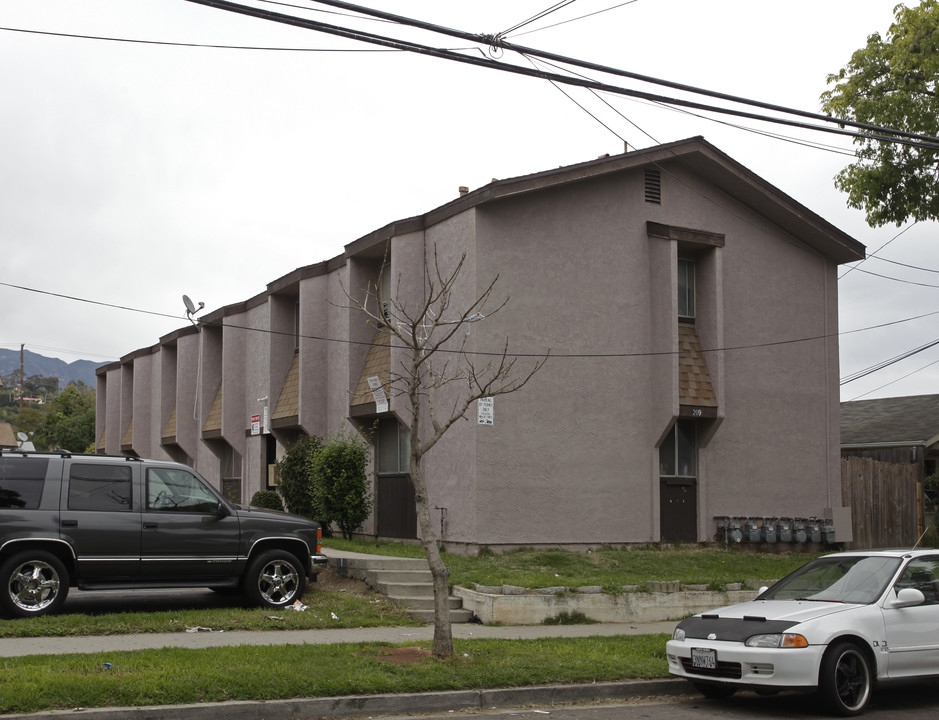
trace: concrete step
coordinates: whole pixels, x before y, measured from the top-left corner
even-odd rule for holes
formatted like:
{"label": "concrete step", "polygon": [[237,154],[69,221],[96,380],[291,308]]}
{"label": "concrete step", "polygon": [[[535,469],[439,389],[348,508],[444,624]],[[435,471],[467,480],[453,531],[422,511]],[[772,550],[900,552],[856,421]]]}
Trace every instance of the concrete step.
{"label": "concrete step", "polygon": [[[471,611],[462,608],[451,610],[450,619],[451,623],[468,623],[472,620],[473,616]],[[412,609],[408,611],[409,614],[427,623],[433,623],[435,619],[433,610]]]}
{"label": "concrete step", "polygon": [[[330,565],[343,575],[365,581],[368,585],[400,606],[406,608],[409,613],[426,622],[433,622],[434,604],[432,574],[425,559],[401,558],[332,551],[327,551]],[[473,612],[462,609],[462,599],[452,596],[447,600],[451,610],[451,622],[458,623],[469,622]]]}
{"label": "concrete step", "polygon": [[368,571],[368,573],[375,583],[432,583],[432,574],[430,570],[382,570],[373,569]]}
{"label": "concrete step", "polygon": [[380,582],[373,585],[374,589],[383,594],[388,596],[405,597],[433,597],[434,592],[432,583],[396,583]]}
{"label": "concrete step", "polygon": [[[410,609],[434,611],[434,598],[432,595],[424,597],[416,597],[388,596],[388,599],[398,605]],[[453,610],[462,608],[462,599],[451,595],[448,599],[448,606]]]}

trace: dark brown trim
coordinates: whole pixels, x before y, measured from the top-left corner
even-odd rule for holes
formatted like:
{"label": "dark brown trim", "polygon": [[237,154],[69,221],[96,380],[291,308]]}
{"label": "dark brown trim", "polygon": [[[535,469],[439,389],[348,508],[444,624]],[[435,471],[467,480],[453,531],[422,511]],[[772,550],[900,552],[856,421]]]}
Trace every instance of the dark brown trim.
{"label": "dark brown trim", "polygon": [[349,413],[349,418],[357,418],[369,416],[377,416],[377,408],[376,403],[373,401],[371,402],[350,406]]}
{"label": "dark brown trim", "polygon": [[272,429],[300,429],[299,420],[299,415],[292,415],[277,418],[270,421],[270,425]]}
{"label": "dark brown trim", "polygon": [[706,406],[680,405],[679,412],[679,417],[685,419],[714,419],[718,417],[718,407],[714,406]]}
{"label": "dark brown trim", "polygon": [[222,430],[209,430],[202,432],[202,440],[215,439],[223,439]]}
{"label": "dark brown trim", "polygon": [[661,224],[656,222],[647,221],[647,234],[651,237],[656,237],[670,240],[714,247],[725,247],[725,235],[711,232]]}

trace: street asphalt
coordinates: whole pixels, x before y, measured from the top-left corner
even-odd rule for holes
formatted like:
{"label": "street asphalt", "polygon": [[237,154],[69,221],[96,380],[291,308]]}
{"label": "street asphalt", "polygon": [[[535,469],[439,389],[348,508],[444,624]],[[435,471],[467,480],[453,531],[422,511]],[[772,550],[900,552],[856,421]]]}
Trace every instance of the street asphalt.
{"label": "street asphalt", "polygon": [[[690,690],[686,682],[669,679],[518,688],[320,698],[298,698],[277,701],[212,703],[178,706],[81,709],[82,720],[210,720],[223,717],[227,720],[284,720],[385,715],[408,716],[422,713],[525,706],[549,707],[558,704],[685,694]],[[241,645],[324,644],[374,642],[399,644],[432,640],[433,625],[416,627],[390,627],[292,631],[246,632],[181,632],[177,633],[53,638],[12,638],[0,640],[0,657],[54,654],[96,654],[104,663],[108,652],[169,647],[180,648],[202,648]],[[663,623],[493,627],[474,624],[456,624],[452,625],[454,638],[496,638],[519,639],[671,633],[676,622]],[[63,710],[25,715],[6,715],[4,719],[62,720]]]}

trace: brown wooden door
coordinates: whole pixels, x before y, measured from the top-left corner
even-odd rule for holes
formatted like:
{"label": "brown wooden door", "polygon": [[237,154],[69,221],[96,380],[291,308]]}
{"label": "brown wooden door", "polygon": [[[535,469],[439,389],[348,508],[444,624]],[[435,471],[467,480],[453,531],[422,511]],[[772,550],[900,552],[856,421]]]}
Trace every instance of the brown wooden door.
{"label": "brown wooden door", "polygon": [[681,543],[697,543],[697,484],[695,479],[675,478],[669,478],[660,480],[660,533],[662,542]]}
{"label": "brown wooden door", "polygon": [[397,474],[395,475],[379,475],[377,481],[377,532],[380,537],[411,539],[417,538],[417,524],[414,489],[408,474]]}

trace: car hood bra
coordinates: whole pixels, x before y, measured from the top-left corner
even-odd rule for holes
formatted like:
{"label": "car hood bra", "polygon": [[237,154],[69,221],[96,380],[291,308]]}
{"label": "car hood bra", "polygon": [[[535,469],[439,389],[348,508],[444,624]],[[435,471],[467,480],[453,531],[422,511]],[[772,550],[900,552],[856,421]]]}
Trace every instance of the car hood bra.
{"label": "car hood bra", "polygon": [[719,609],[700,615],[688,618],[680,623],[678,627],[684,630],[687,638],[708,638],[713,635],[712,639],[735,642],[743,642],[752,635],[785,632],[794,626],[804,622],[843,611],[853,606],[836,603],[794,600],[783,601],[756,601]]}

